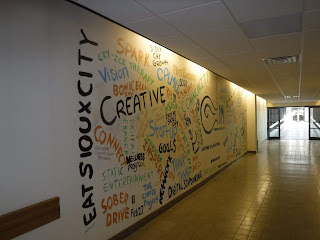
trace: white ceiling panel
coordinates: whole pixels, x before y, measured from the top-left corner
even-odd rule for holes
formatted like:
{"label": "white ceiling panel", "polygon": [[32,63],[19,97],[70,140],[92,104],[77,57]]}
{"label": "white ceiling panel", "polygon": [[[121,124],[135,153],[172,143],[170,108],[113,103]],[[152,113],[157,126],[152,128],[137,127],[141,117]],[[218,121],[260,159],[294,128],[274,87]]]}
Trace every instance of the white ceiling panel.
{"label": "white ceiling panel", "polygon": [[178,11],[171,13],[161,15],[161,18],[167,22],[181,31],[186,33],[188,32],[192,32],[199,29],[213,28],[235,24],[232,17],[221,2],[215,2],[206,4],[199,6],[186,9]]}
{"label": "white ceiling panel", "polygon": [[221,61],[217,58],[211,55],[212,56],[200,57],[195,58],[196,62],[202,66],[203,66],[216,73],[220,75],[227,74],[229,74],[229,76],[232,72],[232,70]]}
{"label": "white ceiling panel", "polygon": [[255,49],[257,51],[276,50],[293,49],[300,50],[300,45],[301,33],[289,33],[291,34],[286,34],[268,37],[252,39],[250,41]]}
{"label": "white ceiling panel", "polygon": [[157,42],[158,39],[161,38],[177,35],[181,34],[175,29],[157,17],[152,17],[150,18],[141,20],[125,24],[125,26]]}
{"label": "white ceiling panel", "polygon": [[[320,29],[320,10],[316,10],[318,11],[314,11],[306,12],[304,13],[303,30],[303,31],[307,31]],[[319,1],[320,3],[320,0]]]}
{"label": "white ceiling panel", "polygon": [[204,57],[208,57],[212,55],[211,53],[210,53],[206,50],[199,46],[197,47],[196,47],[184,49],[183,50],[181,53],[181,55],[195,62],[196,59],[199,58]]}
{"label": "white ceiling panel", "polygon": [[200,5],[211,2],[218,1],[216,0],[133,0],[136,2],[140,4],[151,11],[152,12],[159,15],[160,14],[171,12],[175,11]]}
{"label": "white ceiling panel", "polygon": [[261,60],[265,58],[272,58],[282,56],[289,56],[300,55],[301,53],[301,49],[274,49],[270,50],[267,50],[256,52],[256,56],[257,56],[259,60]]}
{"label": "white ceiling panel", "polygon": [[288,15],[271,18],[268,18],[255,20],[244,22],[240,24],[250,39],[277,35],[297,32],[301,32],[302,26],[302,13],[296,13]]}
{"label": "white ceiling panel", "polygon": [[302,11],[302,0],[269,0],[265,1],[257,0],[223,0],[228,6],[233,13],[235,17],[239,22],[243,22],[260,19],[268,18],[272,18],[297,13]]}
{"label": "white ceiling panel", "polygon": [[224,63],[232,65],[241,63],[245,62],[252,63],[257,62],[257,59],[254,53],[252,52],[246,52],[244,53],[230,54],[221,56],[219,57]]}
{"label": "white ceiling panel", "polygon": [[268,65],[268,67],[272,75],[280,87],[283,93],[287,96],[295,96],[299,95],[299,91],[300,63],[293,63],[289,64],[280,64]]}
{"label": "white ceiling panel", "polygon": [[303,56],[307,61],[309,57],[310,58],[319,59],[320,51],[319,42],[320,44],[320,30],[318,31],[316,31],[304,32],[304,56]]}
{"label": "white ceiling panel", "polygon": [[305,4],[304,8],[307,10],[315,10],[320,9],[320,1],[318,0],[305,0]]}
{"label": "white ceiling panel", "polygon": [[183,35],[174,35],[176,36],[172,36],[164,38],[161,38],[157,41],[161,44],[166,47],[175,51],[179,52],[184,49],[189,48],[198,47],[198,45],[194,42],[185,36]]}
{"label": "white ceiling panel", "polygon": [[247,52],[252,50],[250,45],[248,44],[248,40],[236,25],[230,26],[204,30],[186,34],[193,40],[203,46],[212,53],[217,56],[222,55],[230,54],[234,53]]}
{"label": "white ceiling panel", "polygon": [[153,16],[152,13],[131,0],[103,0],[105,1],[97,0],[83,0],[78,2],[82,5],[88,7],[96,12],[122,24],[127,22],[134,21],[146,18]]}

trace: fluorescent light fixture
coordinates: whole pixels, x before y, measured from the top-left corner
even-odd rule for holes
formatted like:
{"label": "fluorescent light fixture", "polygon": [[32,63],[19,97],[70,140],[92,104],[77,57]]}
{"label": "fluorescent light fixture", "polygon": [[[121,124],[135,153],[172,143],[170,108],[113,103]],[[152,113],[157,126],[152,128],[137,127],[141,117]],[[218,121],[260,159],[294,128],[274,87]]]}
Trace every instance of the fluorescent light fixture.
{"label": "fluorescent light fixture", "polygon": [[280,64],[295,63],[300,61],[300,55],[296,55],[292,56],[286,56],[271,58],[267,58],[263,59],[264,62],[269,65],[274,64]]}

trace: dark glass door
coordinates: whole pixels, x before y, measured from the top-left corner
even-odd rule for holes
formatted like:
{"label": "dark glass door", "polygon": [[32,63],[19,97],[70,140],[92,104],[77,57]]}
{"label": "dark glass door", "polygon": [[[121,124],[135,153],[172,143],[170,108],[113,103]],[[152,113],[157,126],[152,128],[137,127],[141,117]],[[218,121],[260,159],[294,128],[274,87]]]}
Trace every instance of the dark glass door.
{"label": "dark glass door", "polygon": [[280,139],[280,108],[268,108],[268,139]]}
{"label": "dark glass door", "polygon": [[320,140],[320,107],[309,107],[309,139],[312,140]]}

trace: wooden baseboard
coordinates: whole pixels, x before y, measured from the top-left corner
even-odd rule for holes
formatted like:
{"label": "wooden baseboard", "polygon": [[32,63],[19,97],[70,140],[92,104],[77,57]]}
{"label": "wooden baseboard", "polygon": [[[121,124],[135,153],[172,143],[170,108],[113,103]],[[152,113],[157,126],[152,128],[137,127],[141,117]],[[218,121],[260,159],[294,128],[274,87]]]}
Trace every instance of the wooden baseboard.
{"label": "wooden baseboard", "polygon": [[26,233],[30,231],[40,227],[53,221],[60,218],[60,201],[59,197],[55,197],[48,200],[26,207],[13,212],[8,213],[4,215],[0,216],[0,239],[2,240],[11,239]]}
{"label": "wooden baseboard", "polygon": [[177,197],[158,209],[132,225],[110,238],[112,240],[118,240],[123,239],[127,237],[154,219],[179,202],[192,193],[197,190],[225,170],[234,164],[249,152],[245,152],[245,153],[241,155],[231,162],[210,176],[208,177],[198,184]]}

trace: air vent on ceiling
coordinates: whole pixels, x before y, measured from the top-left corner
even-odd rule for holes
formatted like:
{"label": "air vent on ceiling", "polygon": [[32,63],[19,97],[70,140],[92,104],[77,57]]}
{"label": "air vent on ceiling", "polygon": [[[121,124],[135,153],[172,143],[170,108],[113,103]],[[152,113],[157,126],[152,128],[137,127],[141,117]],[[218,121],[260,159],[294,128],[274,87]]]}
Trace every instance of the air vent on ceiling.
{"label": "air vent on ceiling", "polygon": [[296,63],[300,61],[300,56],[298,55],[294,55],[296,56],[284,56],[280,57],[270,58],[263,59],[265,63],[270,65],[271,64],[281,64],[292,63]]}

